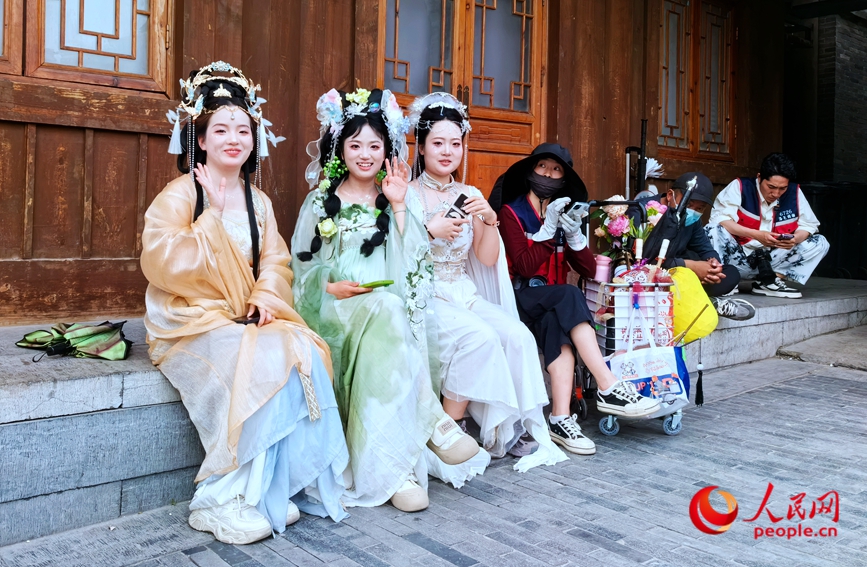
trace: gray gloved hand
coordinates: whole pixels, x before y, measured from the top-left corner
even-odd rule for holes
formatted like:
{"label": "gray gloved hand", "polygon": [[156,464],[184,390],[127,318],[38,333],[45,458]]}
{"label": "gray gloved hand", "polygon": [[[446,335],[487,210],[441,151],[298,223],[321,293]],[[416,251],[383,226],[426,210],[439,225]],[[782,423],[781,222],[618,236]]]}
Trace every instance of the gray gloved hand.
{"label": "gray gloved hand", "polygon": [[544,224],[538,232],[532,236],[532,240],[536,242],[541,242],[549,240],[554,237],[563,210],[570,201],[569,197],[564,197],[551,202],[546,209],[546,215]]}
{"label": "gray gloved hand", "polygon": [[581,220],[577,220],[566,214],[562,214],[560,217],[560,223],[564,230],[566,241],[569,247],[575,251],[579,251],[586,247],[587,243],[586,237],[581,230]]}

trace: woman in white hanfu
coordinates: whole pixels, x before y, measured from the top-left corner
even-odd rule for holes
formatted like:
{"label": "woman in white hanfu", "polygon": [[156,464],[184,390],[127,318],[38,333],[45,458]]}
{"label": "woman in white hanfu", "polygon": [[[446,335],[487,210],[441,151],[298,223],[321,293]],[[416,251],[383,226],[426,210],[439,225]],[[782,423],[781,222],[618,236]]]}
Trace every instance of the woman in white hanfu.
{"label": "woman in white hanfu", "polygon": [[[470,129],[465,106],[449,93],[432,93],[416,100],[411,107],[410,124],[415,130],[417,153],[415,167],[418,177],[411,182],[407,208],[425,222],[434,266],[434,297],[430,303],[438,334],[439,382],[445,411],[458,422],[468,413],[480,427],[483,446],[494,457],[502,457],[508,452],[521,457],[514,469],[521,471],[540,465],[551,465],[567,459],[565,454],[552,443],[542,411],[548,400],[534,338],[519,319],[509,278],[496,215],[477,188],[455,181],[453,176],[465,155],[464,137]],[[459,198],[464,200],[459,209],[454,206]],[[521,437],[528,433],[537,443]]]}

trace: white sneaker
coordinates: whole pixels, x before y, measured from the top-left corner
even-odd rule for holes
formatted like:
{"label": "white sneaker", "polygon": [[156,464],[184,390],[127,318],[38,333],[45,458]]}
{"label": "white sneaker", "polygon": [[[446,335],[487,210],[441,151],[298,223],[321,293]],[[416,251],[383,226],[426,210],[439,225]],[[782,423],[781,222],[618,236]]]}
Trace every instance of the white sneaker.
{"label": "white sneaker", "polygon": [[420,486],[414,473],[411,473],[409,477],[395,494],[391,497],[391,502],[394,507],[404,512],[416,512],[426,509],[429,505],[429,499],[426,490]]}
{"label": "white sneaker", "polygon": [[286,526],[293,524],[300,519],[300,512],[296,504],[290,500],[288,509],[287,514],[286,522]]}
{"label": "white sneaker", "polygon": [[595,454],[596,450],[595,443],[583,435],[580,425],[577,422],[577,415],[572,415],[567,417],[556,423],[549,423],[550,436],[553,441],[568,451],[576,454],[587,455]]}
{"label": "white sneaker", "polygon": [[445,463],[449,465],[456,465],[467,461],[479,452],[480,448],[474,439],[465,433],[461,427],[446,413],[437,424],[427,446]]}
{"label": "white sneaker", "polygon": [[269,521],[254,507],[245,503],[243,496],[237,496],[235,499],[223,505],[192,511],[188,520],[189,526],[199,531],[212,533],[217,540],[227,544],[241,545],[256,542],[272,534],[272,527]]}

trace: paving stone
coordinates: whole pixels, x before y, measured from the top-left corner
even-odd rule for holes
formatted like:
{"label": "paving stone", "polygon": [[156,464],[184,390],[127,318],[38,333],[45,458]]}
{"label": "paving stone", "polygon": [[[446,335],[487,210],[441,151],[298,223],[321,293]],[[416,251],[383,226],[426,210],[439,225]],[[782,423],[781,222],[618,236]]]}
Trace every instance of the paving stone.
{"label": "paving stone", "polygon": [[439,542],[429,538],[418,532],[414,532],[403,536],[405,539],[450,563],[459,567],[470,567],[477,564],[478,561],[455,550]]}
{"label": "paving stone", "polygon": [[[389,506],[351,509],[351,517],[340,524],[306,515],[282,536],[244,547],[225,546],[185,526],[185,504],[112,520],[113,532],[104,527],[82,537],[85,529],[68,532],[98,550],[121,532],[132,533],[125,522],[160,517],[119,554],[114,547],[94,563],[72,553],[68,565],[131,565],[193,565],[190,557],[216,559],[232,567],[351,565],[403,566],[407,565],[505,567],[516,565],[543,565],[595,567],[623,565],[713,567],[765,567],[861,566],[867,564],[867,443],[862,431],[867,411],[867,373],[779,359],[730,369],[715,380],[731,382],[702,408],[687,410],[684,432],[675,438],[663,435],[657,422],[624,423],[620,435],[610,438],[597,434],[592,413],[584,428],[597,442],[598,454],[590,458],[571,457],[568,462],[519,474],[511,469],[515,459],[500,459],[482,476],[460,491],[433,480],[430,484],[431,507],[417,514],[404,514]],[[840,537],[823,540],[754,540],[750,523],[742,522],[756,511],[770,481],[775,487],[768,505],[777,515],[786,513],[790,497],[803,491],[812,499],[833,488],[841,494]],[[716,485],[736,496],[741,512],[738,520],[728,532],[712,537],[695,529],[688,515],[689,502],[700,487]],[[40,565],[70,549],[51,542],[61,534],[36,541],[30,552],[52,545],[54,554],[41,559],[20,555],[20,544],[0,549],[1,567]],[[821,391],[832,407],[804,403]],[[710,500],[718,510],[723,500]]]}
{"label": "paving stone", "polygon": [[205,550],[189,555],[189,559],[198,567],[227,567],[229,564],[221,559],[214,551],[206,548]]}
{"label": "paving stone", "polygon": [[233,567],[250,559],[250,556],[240,548],[235,546],[226,544],[218,541],[215,541],[206,547],[217,554],[220,558],[222,560]]}

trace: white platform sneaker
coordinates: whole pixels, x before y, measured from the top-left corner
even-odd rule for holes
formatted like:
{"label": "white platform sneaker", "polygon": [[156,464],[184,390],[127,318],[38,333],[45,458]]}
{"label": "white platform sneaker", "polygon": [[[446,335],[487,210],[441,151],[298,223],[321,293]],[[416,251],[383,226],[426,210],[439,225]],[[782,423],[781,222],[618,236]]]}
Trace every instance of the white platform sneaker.
{"label": "white platform sneaker", "polygon": [[411,473],[409,477],[395,494],[391,497],[391,502],[394,507],[404,512],[416,512],[426,509],[429,505],[429,500],[428,495],[425,489],[421,487],[414,473]]}
{"label": "white platform sneaker", "polygon": [[455,465],[465,462],[475,456],[480,450],[478,443],[470,436],[464,432],[460,426],[449,416],[445,414],[436,425],[433,433],[427,445],[443,462],[449,465]]}
{"label": "white platform sneaker", "polygon": [[272,534],[272,528],[270,522],[254,507],[245,503],[243,496],[239,496],[226,504],[192,511],[188,520],[189,526],[199,531],[212,533],[216,539],[224,543],[238,545],[256,542]]}

